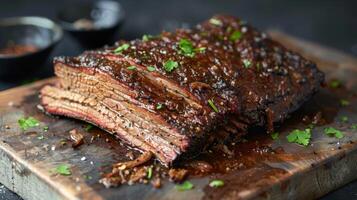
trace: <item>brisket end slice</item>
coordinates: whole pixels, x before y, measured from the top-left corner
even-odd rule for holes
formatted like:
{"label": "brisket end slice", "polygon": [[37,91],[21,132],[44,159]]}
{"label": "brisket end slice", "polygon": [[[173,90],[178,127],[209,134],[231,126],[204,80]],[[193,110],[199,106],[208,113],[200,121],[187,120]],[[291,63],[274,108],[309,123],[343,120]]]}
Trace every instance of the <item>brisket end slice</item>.
{"label": "brisket end slice", "polygon": [[271,132],[275,123],[281,122],[317,91],[324,79],[323,75],[312,62],[285,48],[265,35],[234,17],[226,16],[215,16],[190,30],[180,29],[172,33],[164,32],[158,36],[143,40],[121,41],[112,46],[93,51],[88,51],[76,57],[59,57],[54,60],[55,72],[59,83],[54,86],[45,86],[41,91],[41,100],[46,112],[80,119],[92,123],[112,133],[133,146],[142,150],[153,152],[162,163],[170,165],[177,161],[195,156],[213,141],[242,136],[248,126],[264,126]]}

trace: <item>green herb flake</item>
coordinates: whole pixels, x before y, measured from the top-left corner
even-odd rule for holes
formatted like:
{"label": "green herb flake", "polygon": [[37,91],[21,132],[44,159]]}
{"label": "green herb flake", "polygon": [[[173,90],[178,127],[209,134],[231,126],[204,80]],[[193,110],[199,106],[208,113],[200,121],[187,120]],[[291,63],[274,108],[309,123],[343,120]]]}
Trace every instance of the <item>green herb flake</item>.
{"label": "green herb flake", "polygon": [[190,57],[194,57],[195,53],[192,42],[187,39],[180,39],[179,43],[180,53],[181,53],[186,56]]}
{"label": "green herb flake", "polygon": [[346,123],[350,120],[349,119],[347,116],[343,116],[340,118],[341,122]]}
{"label": "green herb flake", "polygon": [[93,127],[93,125],[91,124],[87,124],[85,128],[85,132],[86,130],[87,132],[91,130]]}
{"label": "green herb flake", "polygon": [[20,126],[23,131],[27,130],[28,128],[35,127],[40,125],[39,121],[32,117],[27,117],[29,118],[22,117],[24,118],[20,118],[18,121],[19,126]]}
{"label": "green herb flake", "polygon": [[200,48],[196,48],[195,51],[201,53],[205,53],[206,49],[206,47],[198,47]]}
{"label": "green herb flake", "polygon": [[154,37],[152,35],[144,34],[142,37],[142,41],[146,42],[147,41],[148,41]]}
{"label": "green herb flake", "polygon": [[357,130],[357,124],[353,124],[352,126],[351,124],[351,129],[353,130]]}
{"label": "green herb flake", "polygon": [[277,140],[279,137],[279,133],[277,132],[275,132],[270,135],[273,140]]}
{"label": "green herb flake", "polygon": [[256,66],[256,68],[259,72],[261,69],[261,63],[257,63]]}
{"label": "green herb flake", "polygon": [[215,105],[213,101],[214,100],[209,99],[211,100],[208,100],[208,103],[213,110],[218,113],[219,111],[217,107]]}
{"label": "green herb flake", "polygon": [[163,105],[160,103],[159,102],[156,106],[157,111],[158,110],[162,109]]}
{"label": "green herb flake", "polygon": [[175,188],[179,191],[184,191],[193,189],[194,185],[190,182],[188,181],[183,182],[182,184],[178,185],[175,186]]}
{"label": "green herb flake", "polygon": [[130,46],[129,44],[122,44],[122,45],[115,49],[114,52],[115,54],[119,54],[128,49]]}
{"label": "green herb flake", "polygon": [[342,82],[339,80],[335,79],[335,80],[330,81],[329,85],[330,87],[335,89],[341,87],[342,86]]}
{"label": "green herb flake", "polygon": [[61,164],[57,166],[53,171],[57,174],[59,174],[64,176],[68,176],[72,174],[68,165],[64,164]]}
{"label": "green herb flake", "polygon": [[342,99],[340,101],[340,105],[342,106],[346,106],[350,105],[350,102],[348,100]]}
{"label": "green herb flake", "polygon": [[339,139],[343,138],[344,136],[342,132],[332,127],[327,127],[329,128],[325,128],[324,131],[325,134],[331,137],[333,137],[333,136]]}
{"label": "green herb flake", "polygon": [[130,66],[126,68],[129,70],[135,70],[136,68],[136,66]]}
{"label": "green herb flake", "polygon": [[293,143],[295,143],[306,146],[309,144],[311,137],[311,129],[307,128],[309,129],[302,130],[298,130],[298,129],[292,131],[287,137],[288,142]]}
{"label": "green herb flake", "polygon": [[244,59],[243,62],[243,64],[245,68],[249,68],[251,65],[252,64],[250,60],[246,59]]}
{"label": "green herb flake", "polygon": [[153,172],[152,167],[149,167],[147,170],[147,179],[151,179],[152,177]]}
{"label": "green herb flake", "polygon": [[164,68],[167,72],[171,72],[175,69],[178,68],[179,64],[178,66],[178,62],[172,61],[174,60],[169,60],[165,62],[163,66],[164,66]]}
{"label": "green herb flake", "polygon": [[47,132],[49,129],[49,127],[48,126],[44,126],[43,129],[43,131]]}
{"label": "green herb flake", "polygon": [[213,18],[212,17],[209,21],[210,23],[214,25],[221,26],[222,24],[222,23],[219,19]]}
{"label": "green herb flake", "polygon": [[45,139],[43,135],[41,135],[36,138],[39,140],[44,140]]}
{"label": "green herb flake", "polygon": [[217,180],[212,180],[209,184],[210,187],[215,187],[216,188],[224,186],[224,181],[216,179]]}
{"label": "green herb flake", "polygon": [[84,175],[84,178],[87,180],[91,180],[92,178],[92,176],[86,175]]}
{"label": "green herb flake", "polygon": [[156,70],[157,69],[153,66],[148,66],[147,69],[149,72],[152,72]]}
{"label": "green herb flake", "polygon": [[239,31],[234,31],[230,36],[230,38],[229,39],[234,42],[235,42],[241,39],[242,35],[243,34]]}

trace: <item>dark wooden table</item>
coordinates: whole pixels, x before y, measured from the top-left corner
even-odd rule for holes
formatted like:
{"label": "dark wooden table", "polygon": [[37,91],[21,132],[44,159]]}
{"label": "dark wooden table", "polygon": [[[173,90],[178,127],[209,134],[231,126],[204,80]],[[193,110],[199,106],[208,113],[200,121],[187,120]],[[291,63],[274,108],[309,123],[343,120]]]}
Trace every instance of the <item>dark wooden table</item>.
{"label": "dark wooden table", "polygon": [[[350,1],[344,0],[339,1],[327,0],[314,1],[306,0],[291,0],[287,1],[283,0],[268,0],[264,1],[256,0],[226,0],[222,1],[216,0],[182,0],[178,1],[170,0],[161,1],[157,0],[144,1],[136,0],[124,0],[119,2],[121,2],[127,14],[125,25],[118,35],[118,39],[128,39],[139,37],[144,33],[149,33],[154,34],[163,29],[169,30],[178,27],[194,24],[203,20],[216,13],[225,13],[235,15],[243,18],[257,27],[264,30],[268,28],[276,28],[293,35],[325,45],[330,46],[357,56],[357,15],[355,9],[357,6],[357,1],[351,0]],[[52,1],[46,0],[1,0],[0,5],[0,17],[32,15],[44,16],[55,19],[56,10],[66,4],[71,4],[73,0]],[[66,35],[51,56],[62,55],[73,55],[77,54],[83,50],[70,36]],[[357,199],[357,182],[354,182],[324,197],[323,199]],[[29,76],[28,80],[50,76],[52,72],[50,61],[47,64],[47,70],[35,73],[33,76]],[[19,198],[0,185],[0,199],[9,199],[14,200]],[[0,90],[16,86],[24,81],[14,79],[15,83],[0,82]]]}

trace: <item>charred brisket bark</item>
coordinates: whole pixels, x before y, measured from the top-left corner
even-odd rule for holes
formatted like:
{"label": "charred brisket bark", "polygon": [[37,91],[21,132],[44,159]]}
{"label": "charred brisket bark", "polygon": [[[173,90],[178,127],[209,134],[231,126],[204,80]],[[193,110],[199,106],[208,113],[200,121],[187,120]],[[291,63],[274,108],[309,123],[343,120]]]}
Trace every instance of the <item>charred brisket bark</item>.
{"label": "charred brisket bark", "polygon": [[80,119],[94,124],[116,135],[121,139],[140,149],[153,152],[159,160],[168,165],[178,160],[197,154],[206,145],[216,138],[243,134],[247,126],[266,126],[270,131],[274,123],[282,121],[318,90],[324,78],[314,63],[287,49],[238,19],[227,16],[214,16],[214,17],[190,30],[180,29],[173,33],[163,32],[158,36],[145,38],[128,42],[120,41],[113,46],[94,51],[87,51],[77,57],[59,57],[54,60],[55,72],[59,79],[57,86],[45,86],[41,91],[42,103],[47,112]]}

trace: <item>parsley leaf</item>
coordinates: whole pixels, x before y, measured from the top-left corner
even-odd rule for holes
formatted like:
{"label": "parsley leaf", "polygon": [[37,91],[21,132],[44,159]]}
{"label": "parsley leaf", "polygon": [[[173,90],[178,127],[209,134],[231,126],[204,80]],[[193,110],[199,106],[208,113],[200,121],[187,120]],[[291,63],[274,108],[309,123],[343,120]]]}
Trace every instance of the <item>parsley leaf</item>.
{"label": "parsley leaf", "polygon": [[190,57],[194,57],[195,54],[192,42],[187,39],[182,39],[179,41],[179,45],[180,51],[183,55]]}
{"label": "parsley leaf", "polygon": [[335,89],[341,87],[342,85],[341,81],[336,79],[329,82],[331,83],[329,85],[330,87]]}
{"label": "parsley leaf", "polygon": [[128,49],[130,46],[129,44],[122,44],[122,45],[115,49],[114,52],[115,54],[119,54],[123,51]]}
{"label": "parsley leaf", "polygon": [[93,125],[91,124],[87,124],[85,128],[85,132],[86,130],[87,132],[91,130],[93,127]]}
{"label": "parsley leaf", "polygon": [[246,59],[244,59],[243,62],[243,64],[245,68],[249,68],[251,65],[252,64],[250,60]]}
{"label": "parsley leaf", "polygon": [[209,21],[210,23],[214,25],[221,26],[222,24],[222,23],[219,19],[213,18],[212,17]]}
{"label": "parsley leaf", "polygon": [[200,53],[204,53],[206,49],[206,47],[198,47],[200,48],[196,48],[195,51]]}
{"label": "parsley leaf", "polygon": [[178,68],[179,65],[177,64],[179,63],[172,60],[169,60],[165,62],[164,65],[164,69],[168,72],[170,72],[177,68]]}
{"label": "parsley leaf", "polygon": [[343,116],[340,118],[341,122],[346,123],[350,120],[349,119],[347,116]]}
{"label": "parsley leaf", "polygon": [[279,133],[277,132],[275,132],[271,134],[271,138],[274,140],[277,140],[279,137]]}
{"label": "parsley leaf", "polygon": [[181,183],[183,184],[177,185],[175,187],[178,191],[182,191],[189,190],[193,189],[194,185],[190,182],[188,181],[184,181],[186,182]]}
{"label": "parsley leaf", "polygon": [[156,70],[157,69],[153,66],[148,66],[147,69],[149,72],[152,72]]}
{"label": "parsley leaf", "polygon": [[224,186],[224,182],[221,180],[215,179],[217,180],[212,180],[209,184],[210,187],[217,187],[215,188],[220,187]]}
{"label": "parsley leaf", "polygon": [[44,126],[43,129],[43,131],[47,132],[49,129],[49,127],[48,126]]}
{"label": "parsley leaf", "polygon": [[230,38],[229,39],[234,42],[238,41],[242,36],[242,33],[239,31],[234,31],[230,36]]}
{"label": "parsley leaf", "polygon": [[311,137],[311,129],[307,128],[309,129],[301,130],[296,129],[291,132],[287,137],[288,142],[292,143],[292,142],[306,146],[309,144]]}
{"label": "parsley leaf", "polygon": [[152,35],[144,34],[142,37],[142,41],[146,42],[147,41],[148,41],[154,37]]}
{"label": "parsley leaf", "polygon": [[350,105],[350,102],[348,100],[342,99],[340,101],[340,105],[342,106],[346,106]]}
{"label": "parsley leaf", "polygon": [[162,104],[160,103],[158,103],[156,107],[157,110],[160,110],[162,108]]}
{"label": "parsley leaf", "polygon": [[27,130],[29,128],[39,126],[39,121],[32,117],[27,117],[29,118],[22,117],[24,118],[20,118],[18,121],[19,126],[20,126],[23,131]]}
{"label": "parsley leaf", "polygon": [[36,138],[39,140],[43,140],[45,138],[43,137],[45,136],[41,135]]}
{"label": "parsley leaf", "polygon": [[68,176],[72,174],[70,170],[68,165],[65,164],[61,164],[57,166],[54,170],[54,172],[61,175]]}
{"label": "parsley leaf", "polygon": [[152,174],[153,172],[152,167],[149,167],[147,170],[147,178],[150,179],[152,178]]}
{"label": "parsley leaf", "polygon": [[213,101],[214,100],[209,99],[211,100],[208,100],[208,103],[214,111],[218,113],[219,111],[217,107],[215,105]]}
{"label": "parsley leaf", "polygon": [[130,66],[126,68],[129,70],[135,70],[136,68],[136,66]]}
{"label": "parsley leaf", "polygon": [[357,130],[357,124],[353,124],[352,126],[351,124],[351,129],[353,130]]}
{"label": "parsley leaf", "polygon": [[343,138],[344,136],[342,132],[332,127],[327,127],[329,128],[325,128],[324,131],[325,134],[331,137],[333,136],[339,139]]}

